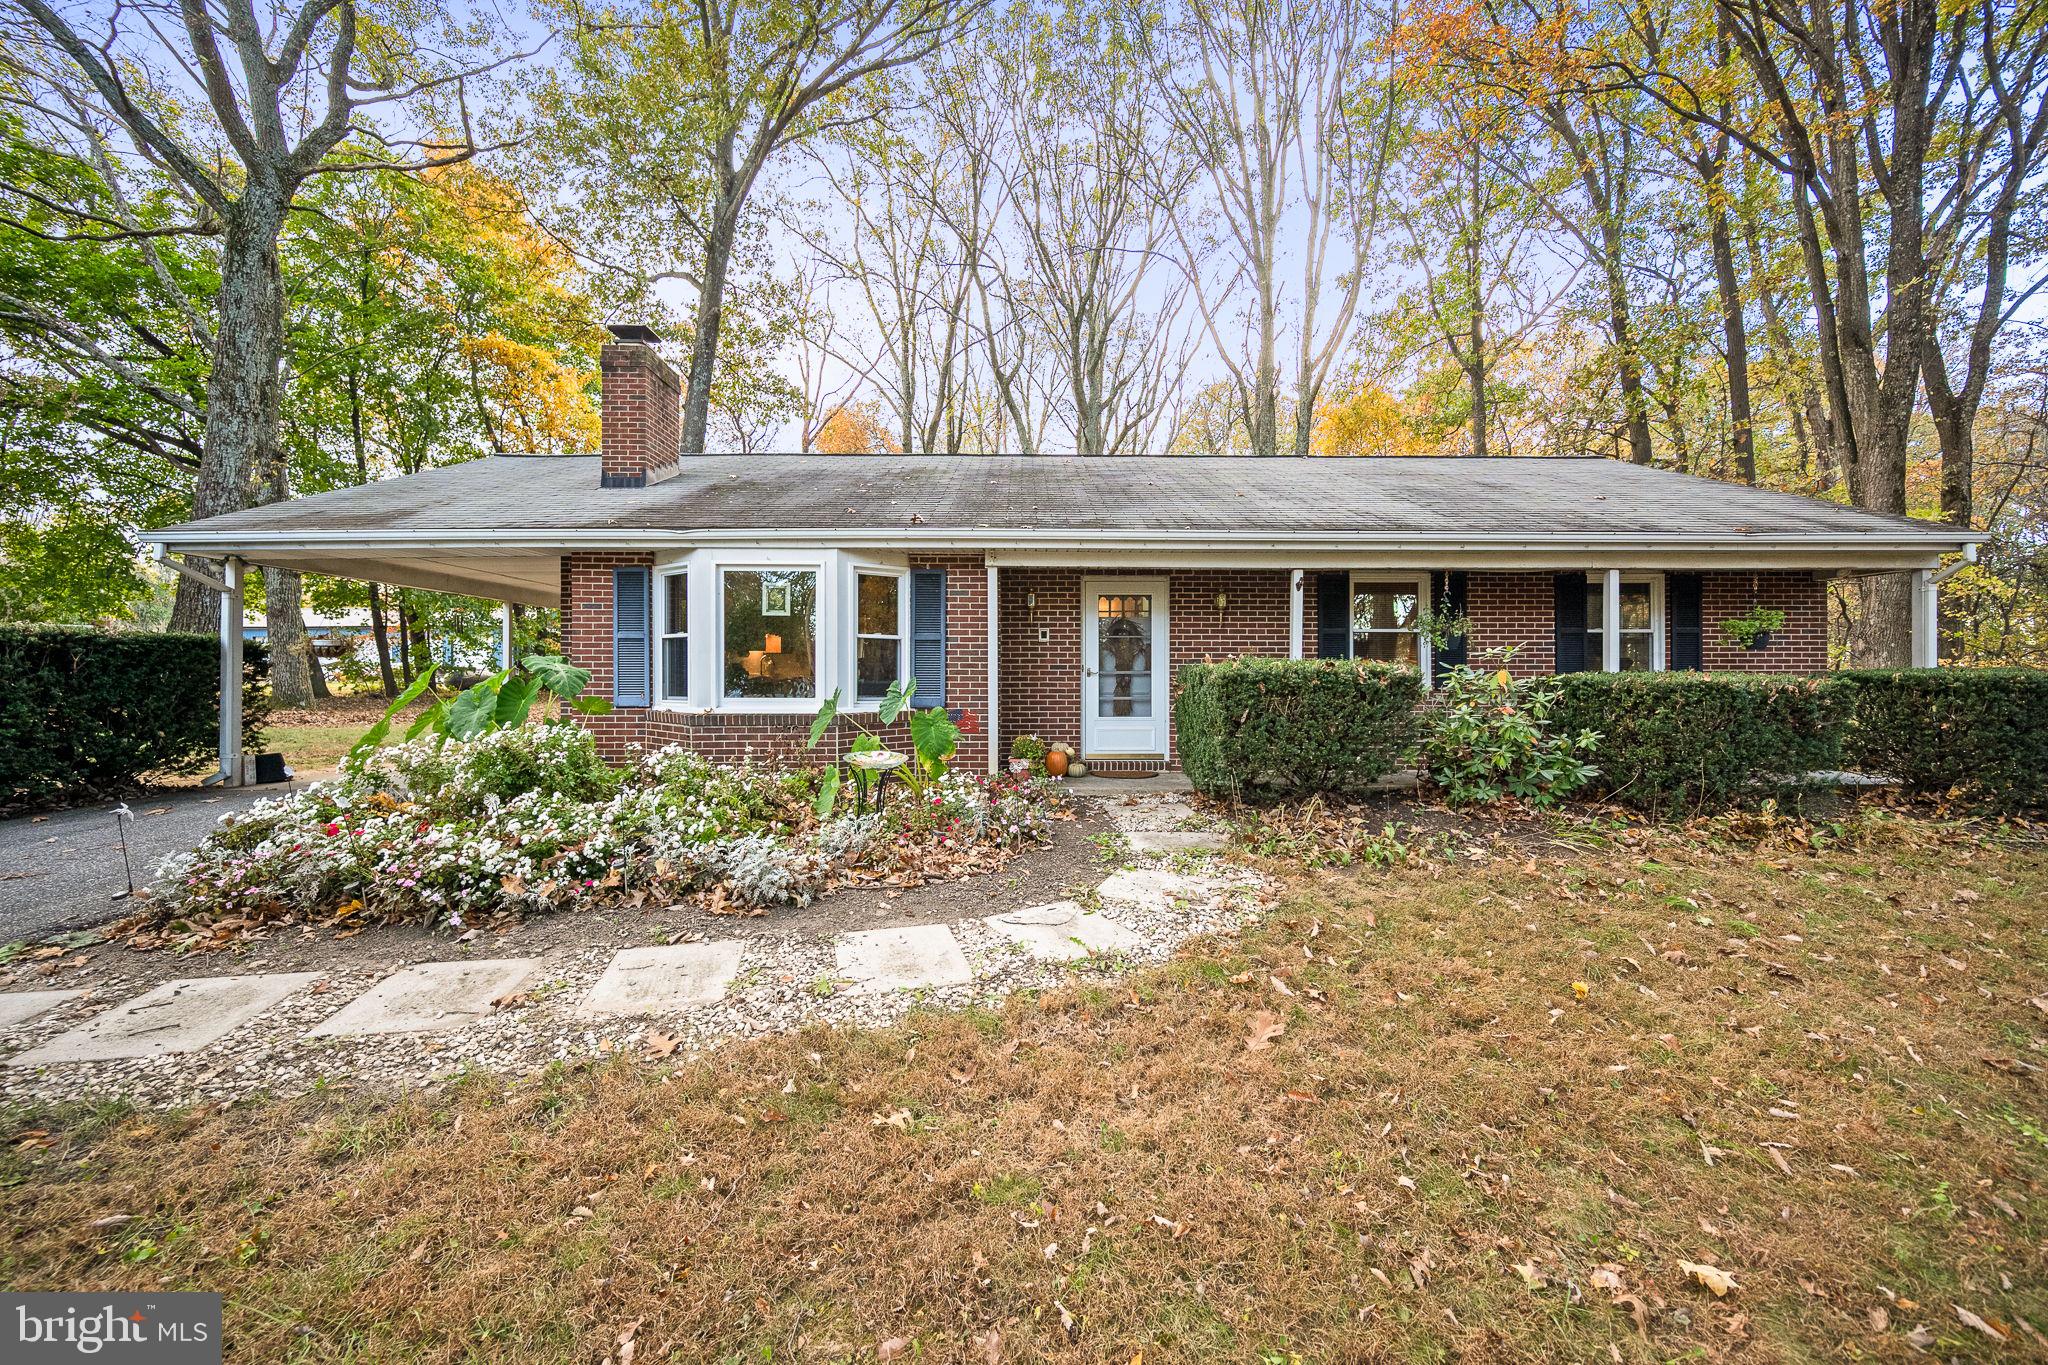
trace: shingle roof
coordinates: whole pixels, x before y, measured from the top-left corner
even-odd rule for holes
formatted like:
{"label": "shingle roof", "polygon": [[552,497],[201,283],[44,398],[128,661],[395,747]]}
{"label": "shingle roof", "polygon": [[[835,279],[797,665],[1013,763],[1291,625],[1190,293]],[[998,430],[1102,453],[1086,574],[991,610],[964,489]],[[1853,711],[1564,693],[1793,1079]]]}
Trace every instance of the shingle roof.
{"label": "shingle roof", "polygon": [[941,532],[1108,532],[1236,540],[1262,535],[1440,539],[1463,537],[1749,539],[1960,542],[1971,537],[1952,527],[1604,459],[1498,458],[1277,458],[722,455],[685,458],[680,474],[645,489],[601,489],[595,457],[504,455],[184,524],[148,537],[168,543],[246,533],[261,537],[313,532],[424,537],[434,532],[667,532],[800,530],[885,532],[899,527],[907,545]]}

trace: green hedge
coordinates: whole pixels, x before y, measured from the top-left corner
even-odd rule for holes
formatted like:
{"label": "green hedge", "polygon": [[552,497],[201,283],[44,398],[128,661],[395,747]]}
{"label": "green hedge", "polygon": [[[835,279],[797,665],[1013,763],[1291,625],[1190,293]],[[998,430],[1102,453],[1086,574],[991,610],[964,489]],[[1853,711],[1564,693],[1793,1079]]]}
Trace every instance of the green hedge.
{"label": "green hedge", "polygon": [[[194,634],[111,634],[85,628],[0,626],[0,809],[120,791],[148,772],[195,769],[217,753],[218,643],[213,636]],[[246,648],[244,743],[253,744],[267,715],[267,652],[254,642]]]}
{"label": "green hedge", "polygon": [[1846,744],[1847,761],[1858,770],[1896,777],[1914,791],[1959,792],[1967,798],[2006,808],[2048,808],[2048,671],[2022,668],[1979,669],[1939,668],[1898,670],[1850,670],[1834,676],[1849,699],[1850,726]]}
{"label": "green hedge", "polygon": [[1249,658],[1225,662],[1188,665],[1179,670],[1175,722],[1178,753],[1185,772],[1198,791],[1235,796],[1250,789],[1273,794],[1352,791],[1392,771],[1410,747],[1416,732],[1421,680],[1415,669],[1337,660],[1302,661]]}
{"label": "green hedge", "polygon": [[1601,772],[1593,788],[1622,803],[1660,815],[1721,808],[1745,796],[1779,794],[1795,788],[1797,778],[1810,771],[1840,768],[1848,698],[1826,678],[1733,674],[1572,673],[1559,678],[1561,694],[1551,722],[1563,730],[1591,729],[1602,734],[1594,759]]}

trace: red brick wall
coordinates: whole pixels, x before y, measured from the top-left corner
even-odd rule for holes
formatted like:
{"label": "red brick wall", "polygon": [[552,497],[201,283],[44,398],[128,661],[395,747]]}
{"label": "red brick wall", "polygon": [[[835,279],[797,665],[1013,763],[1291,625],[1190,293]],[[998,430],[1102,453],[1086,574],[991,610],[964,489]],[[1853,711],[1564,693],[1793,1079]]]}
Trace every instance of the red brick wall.
{"label": "red brick wall", "polygon": [[1517,651],[1509,666],[1510,673],[1522,677],[1548,674],[1554,669],[1554,576],[1549,573],[1472,573],[1467,578],[1468,658],[1477,663],[1482,652],[1511,647]]}
{"label": "red brick wall", "polygon": [[[1081,579],[1099,571],[1076,568],[1006,568],[1000,573],[1000,754],[1020,734],[1033,733],[1049,741],[1063,740],[1081,746]],[[1165,570],[1116,569],[1113,576],[1164,577],[1169,581],[1169,665],[1173,670],[1186,663],[1250,654],[1284,657],[1289,653],[1290,573],[1284,570]],[[1219,612],[1214,601],[1219,592],[1226,595],[1226,606]]]}
{"label": "red brick wall", "polygon": [[[1702,575],[1703,662],[1706,669],[1779,673],[1819,672],[1827,667],[1826,582],[1805,572],[1709,573]],[[1508,667],[1515,676],[1539,676],[1554,669],[1554,575],[1547,573],[1473,573],[1467,579],[1471,655],[1475,660],[1481,651],[1512,645],[1520,648]],[[1750,652],[1728,643],[1719,623],[1747,612],[1754,601],[1786,611],[1787,622],[1766,650]],[[1667,659],[1669,652],[1669,613],[1667,608]]]}
{"label": "red brick wall", "polygon": [[607,342],[600,350],[601,400],[601,477],[607,486],[641,484],[649,474],[676,468],[679,456],[681,378],[651,347],[637,343]]}
{"label": "red brick wall", "polygon": [[[1803,572],[1707,573],[1702,583],[1703,663],[1707,670],[1789,673],[1820,672],[1827,668],[1827,593],[1825,581]],[[1772,633],[1771,645],[1760,651],[1747,651],[1729,641],[1720,628],[1720,622],[1746,614],[1755,603],[1785,611],[1785,627]]]}

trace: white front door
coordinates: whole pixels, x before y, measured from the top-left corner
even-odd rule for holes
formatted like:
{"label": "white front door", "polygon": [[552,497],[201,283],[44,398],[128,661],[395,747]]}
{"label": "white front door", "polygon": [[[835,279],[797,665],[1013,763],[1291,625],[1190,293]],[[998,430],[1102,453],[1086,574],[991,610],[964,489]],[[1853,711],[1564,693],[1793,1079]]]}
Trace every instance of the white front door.
{"label": "white front door", "polygon": [[1084,757],[1166,756],[1168,751],[1168,581],[1160,578],[1086,578],[1082,585],[1082,748]]}

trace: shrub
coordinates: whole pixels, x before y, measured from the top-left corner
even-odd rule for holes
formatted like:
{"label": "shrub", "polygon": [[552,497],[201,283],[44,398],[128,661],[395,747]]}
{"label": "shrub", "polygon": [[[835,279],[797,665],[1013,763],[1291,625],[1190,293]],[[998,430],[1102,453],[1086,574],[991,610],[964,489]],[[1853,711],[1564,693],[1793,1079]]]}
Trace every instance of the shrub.
{"label": "shrub", "polygon": [[1337,792],[1359,788],[1392,771],[1408,750],[1416,730],[1416,706],[1421,694],[1421,676],[1411,668],[1340,660],[1246,659],[1189,665],[1179,669],[1175,727],[1181,764],[1195,788],[1206,793],[1236,795],[1251,789],[1274,793]]}
{"label": "shrub", "polygon": [[[152,771],[189,771],[206,763],[217,752],[219,648],[216,638],[201,634],[109,633],[84,628],[0,626],[0,809],[120,790]],[[268,713],[267,654],[259,644],[245,648],[243,744],[254,746]]]}
{"label": "shrub", "polygon": [[1846,761],[1857,770],[1894,776],[1916,791],[1959,791],[1965,798],[2004,808],[2048,808],[2048,671],[2018,668],[1984,669],[1940,668],[1897,670],[1852,670],[1834,676],[1847,696],[1850,721],[1845,746]]}
{"label": "shrub", "polygon": [[1600,738],[1590,727],[1559,724],[1553,717],[1560,689],[1557,678],[1514,679],[1506,668],[1457,665],[1444,672],[1436,702],[1426,718],[1418,752],[1422,765],[1452,805],[1477,804],[1512,798],[1543,807],[1579,789],[1590,780],[1596,770],[1586,761]]}
{"label": "shrub", "polygon": [[1656,814],[1722,808],[1743,797],[1792,794],[1808,772],[1839,767],[1846,698],[1825,678],[1733,674],[1624,672],[1568,674],[1560,677],[1556,720],[1566,727],[1600,731],[1598,788],[1614,800]]}
{"label": "shrub", "polygon": [[856,867],[920,876],[979,861],[985,853],[1047,835],[1049,783],[1031,781],[987,782],[955,773],[903,792],[880,814],[817,820],[811,811],[820,770],[786,773],[748,766],[723,766],[674,747],[648,754],[625,773],[605,768],[582,727],[551,722],[464,741],[427,736],[370,752],[345,763],[340,777],[232,814],[194,851],[164,861],[151,915],[174,941],[223,916],[256,923],[356,914],[460,926],[475,915],[595,906],[712,891],[731,905],[804,904]]}

